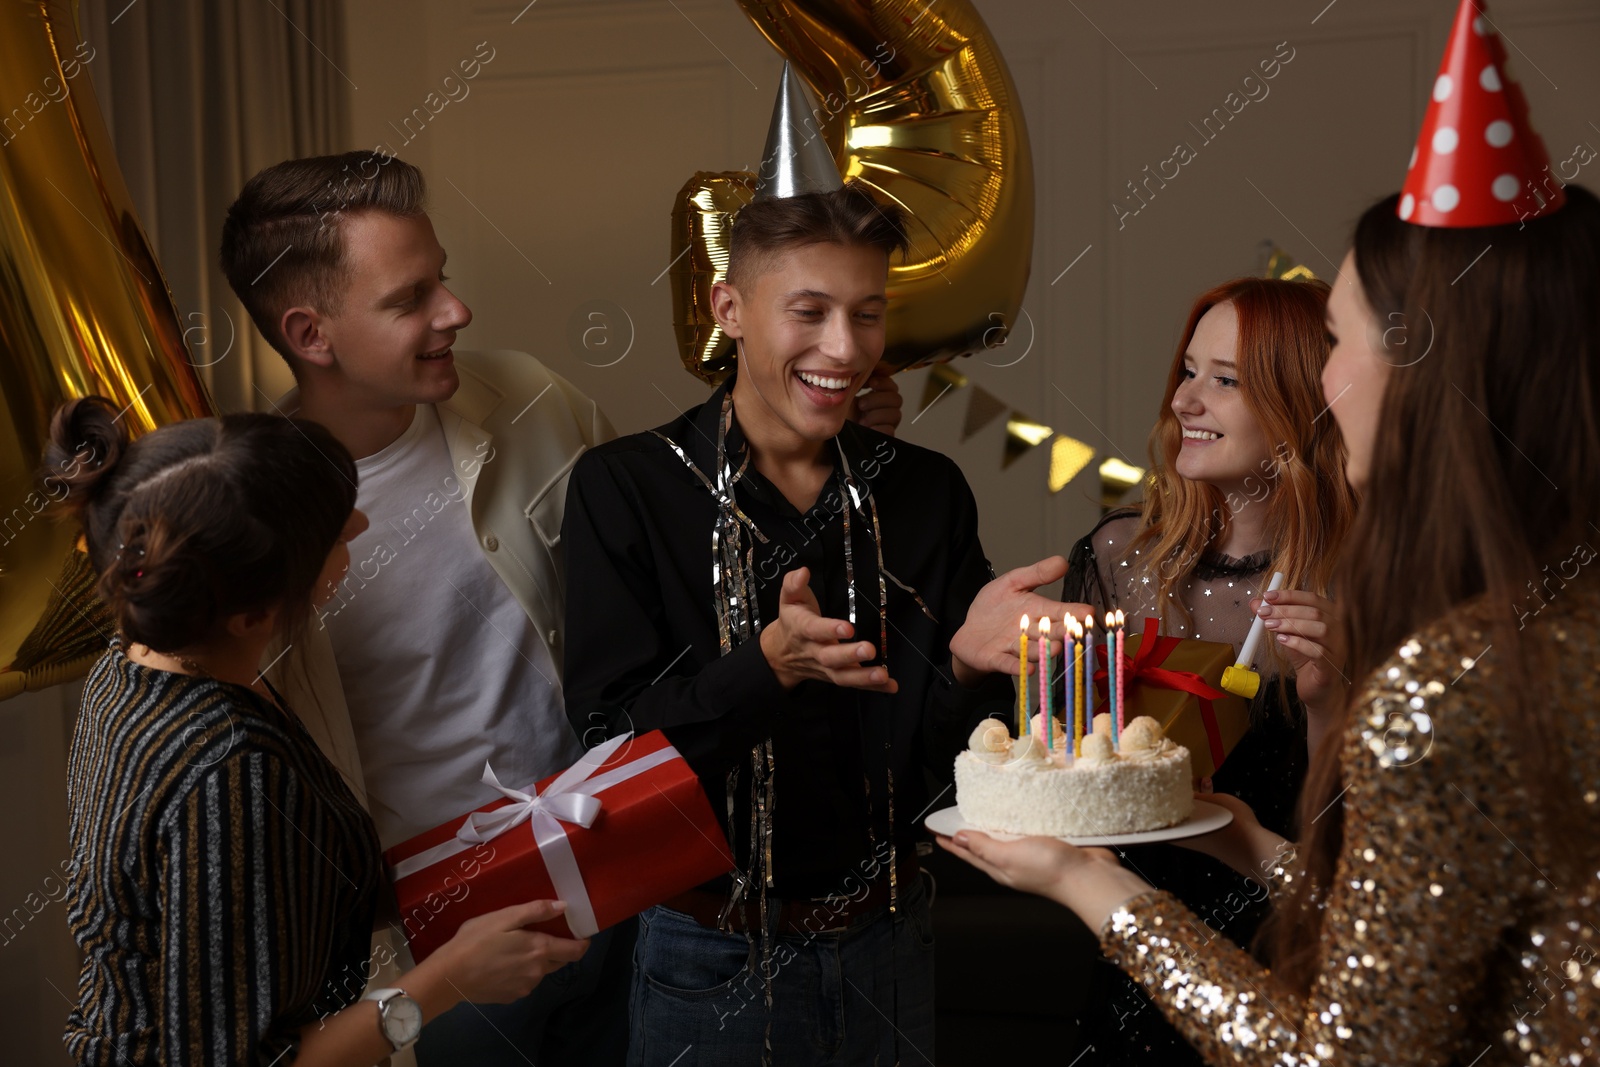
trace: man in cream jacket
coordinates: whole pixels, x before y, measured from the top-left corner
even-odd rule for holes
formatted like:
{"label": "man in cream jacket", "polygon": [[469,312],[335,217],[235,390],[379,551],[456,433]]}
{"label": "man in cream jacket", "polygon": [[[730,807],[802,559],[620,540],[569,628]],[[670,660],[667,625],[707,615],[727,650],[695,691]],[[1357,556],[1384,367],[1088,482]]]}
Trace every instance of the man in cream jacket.
{"label": "man in cream jacket", "polygon": [[[359,474],[357,505],[371,525],[349,543],[351,567],[296,649],[271,668],[287,698],[367,806],[385,849],[499,796],[480,780],[487,761],[505,784],[519,788],[571,765],[585,748],[566,719],[560,682],[565,588],[560,533],[568,473],[583,450],[616,435],[593,401],[529,355],[514,351],[453,352],[455,337],[472,315],[445,285],[444,256],[424,208],[421,172],[393,157],[358,152],[282,163],[253,176],[230,209],[223,236],[223,269],[263,334],[288,361],[298,386],[274,405],[282,413],[321,422],[350,450]],[[396,1047],[396,1064],[413,1051],[422,1067],[623,1062],[633,929],[631,921],[596,935],[583,958],[546,975],[530,995],[510,1005],[462,1004],[425,1025],[414,1049]],[[404,965],[403,917],[396,917],[355,985],[390,986]]]}
{"label": "man in cream jacket", "polygon": [[[310,730],[356,792],[379,820],[385,847],[446,820],[432,804],[422,813],[411,812],[411,799],[369,796],[368,782],[332,640],[342,620],[379,595],[385,576],[429,530],[438,531],[453,511],[463,513],[476,548],[528,618],[530,630],[541,637],[550,662],[535,653],[539,670],[547,669],[559,692],[565,582],[560,533],[568,473],[584,449],[617,436],[597,404],[527,353],[503,350],[452,353],[460,384],[454,395],[434,408],[452,469],[433,483],[420,484],[382,531],[373,526],[352,544],[350,569],[308,629],[301,650],[305,679],[285,669],[285,685],[314,695],[314,704],[303,712]],[[307,417],[298,386],[275,402],[274,409],[288,416]],[[469,783],[473,797],[482,795],[476,773]],[[391,670],[404,674],[406,664],[389,664]]]}

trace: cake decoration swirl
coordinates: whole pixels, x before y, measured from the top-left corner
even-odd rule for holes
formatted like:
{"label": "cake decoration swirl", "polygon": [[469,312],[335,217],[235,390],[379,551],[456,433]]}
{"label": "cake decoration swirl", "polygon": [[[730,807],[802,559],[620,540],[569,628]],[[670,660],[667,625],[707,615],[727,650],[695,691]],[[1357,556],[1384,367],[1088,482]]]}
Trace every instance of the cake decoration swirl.
{"label": "cake decoration swirl", "polygon": [[994,719],[986,719],[974,729],[969,739],[968,750],[974,757],[989,763],[1001,763],[1009,760],[1012,744],[1012,739],[1007,727]]}

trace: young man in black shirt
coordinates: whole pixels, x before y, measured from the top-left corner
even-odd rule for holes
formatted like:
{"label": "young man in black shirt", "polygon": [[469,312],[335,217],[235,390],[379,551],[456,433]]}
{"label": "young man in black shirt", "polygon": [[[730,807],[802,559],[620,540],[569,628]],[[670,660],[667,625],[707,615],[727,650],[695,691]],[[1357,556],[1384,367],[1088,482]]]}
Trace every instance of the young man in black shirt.
{"label": "young man in black shirt", "polygon": [[728,278],[713,289],[714,313],[738,349],[737,370],[706,403],[658,429],[603,444],[582,457],[572,475],[562,537],[568,560],[567,708],[576,729],[591,744],[618,731],[663,729],[699,774],[726,829],[742,870],[643,914],[636,954],[630,1063],[668,1065],[692,1046],[697,1063],[752,1064],[767,1051],[780,1063],[933,1062],[932,933],[914,848],[925,812],[954,798],[928,787],[926,769],[948,784],[954,757],[982,717],[1012,709],[1018,617],[1066,610],[1031,591],[1065,573],[1059,556],[995,580],[979,541],[975,501],[958,467],[946,457],[848,422],[845,411],[882,357],[889,255],[906,244],[899,213],[852,185],[826,192],[756,199],[736,216]]}

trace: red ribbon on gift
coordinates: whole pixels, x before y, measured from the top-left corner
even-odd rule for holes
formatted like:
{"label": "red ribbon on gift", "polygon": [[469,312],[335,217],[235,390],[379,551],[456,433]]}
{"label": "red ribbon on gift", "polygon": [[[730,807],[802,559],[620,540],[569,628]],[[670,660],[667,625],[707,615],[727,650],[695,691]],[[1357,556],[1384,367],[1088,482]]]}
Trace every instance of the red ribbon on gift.
{"label": "red ribbon on gift", "polygon": [[[1146,616],[1142,638],[1124,674],[1127,685],[1142,684],[1166,690],[1186,692],[1196,696],[1214,767],[1219,769],[1226,755],[1212,701],[1227,698],[1228,694],[1214,688],[1197,673],[1167,669],[1160,666],[1183,639],[1159,634],[1159,620]],[[1108,678],[1107,650],[1103,645],[1095,650],[1100,663],[1094,677],[1097,683]]]}

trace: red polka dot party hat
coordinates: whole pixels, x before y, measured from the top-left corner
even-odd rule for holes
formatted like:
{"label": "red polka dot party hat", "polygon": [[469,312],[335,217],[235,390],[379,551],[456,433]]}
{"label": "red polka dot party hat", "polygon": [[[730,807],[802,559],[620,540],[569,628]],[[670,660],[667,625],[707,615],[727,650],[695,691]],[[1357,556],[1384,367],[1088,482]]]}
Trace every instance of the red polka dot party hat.
{"label": "red polka dot party hat", "polygon": [[1527,103],[1519,84],[1506,76],[1506,51],[1482,1],[1461,0],[1398,204],[1398,217],[1414,224],[1433,227],[1478,227],[1516,223],[1554,211],[1566,203],[1561,182],[1550,173],[1548,153],[1530,123]]}

